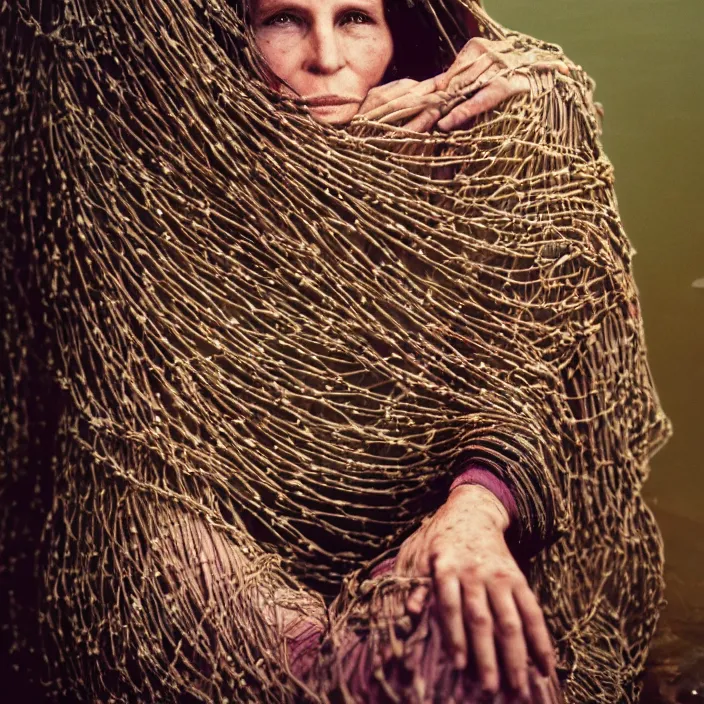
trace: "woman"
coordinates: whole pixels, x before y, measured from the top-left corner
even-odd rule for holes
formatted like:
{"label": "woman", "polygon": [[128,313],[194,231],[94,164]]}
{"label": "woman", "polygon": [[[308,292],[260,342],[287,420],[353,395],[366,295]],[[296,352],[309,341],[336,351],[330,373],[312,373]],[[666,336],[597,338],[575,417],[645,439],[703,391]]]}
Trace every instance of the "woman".
{"label": "woman", "polygon": [[[273,78],[272,86],[286,94],[303,99],[315,119],[328,124],[345,124],[358,115],[375,120],[400,121],[400,113],[418,115],[401,123],[408,130],[425,132],[435,127],[448,133],[507,99],[530,89],[526,68],[536,74],[542,71],[568,72],[567,64],[547,54],[539,58],[536,52],[515,52],[504,57],[505,45],[476,38],[468,43],[448,69],[423,81],[407,77],[378,85],[389,73],[396,46],[394,73],[428,70],[428,66],[405,66],[409,61],[398,50],[400,42],[394,40],[387,16],[390,12],[381,2],[335,3],[323,7],[318,3],[291,3],[278,0],[259,0],[252,5],[252,22],[257,46]],[[405,43],[413,42],[417,53],[423,56],[423,35],[412,27],[401,26],[395,31],[406,33]],[[477,28],[475,19],[465,8],[457,10],[470,33]],[[443,116],[441,111],[453,98],[457,104]],[[462,93],[468,89],[475,92],[471,99],[462,100]],[[432,67],[432,54],[427,53],[427,63]]]}
{"label": "woman", "polygon": [[[385,76],[403,79],[399,41],[390,49],[378,4],[365,0],[332,15],[299,0],[276,11],[295,17],[247,17],[242,4],[140,0],[70,0],[65,4],[3,8],[14,31],[1,34],[14,90],[2,98],[16,127],[5,145],[3,287],[11,304],[0,381],[9,399],[3,414],[6,459],[2,546],[11,568],[5,589],[13,656],[24,687],[40,678],[53,698],[107,701],[317,701],[362,698],[472,700],[482,689],[538,698],[547,683],[528,671],[528,652],[546,675],[552,667],[546,620],[558,646],[560,680],[569,701],[632,701],[662,588],[659,537],[639,494],[649,458],[668,432],[647,369],[628,244],[619,223],[587,79],[577,70],[545,91],[529,72],[532,93],[473,123],[477,74],[495,79],[480,94],[490,103],[541,45],[507,33],[469,5],[490,36],[508,38],[500,50],[468,41],[462,18],[445,3],[389,2],[389,18],[411,18],[433,35],[431,72],[391,86],[374,86]],[[375,16],[373,71],[352,72],[338,46],[367,32]],[[313,47],[289,76],[276,61],[281,30],[291,51]],[[311,105],[306,109],[277,93],[276,77]],[[363,112],[346,130],[310,120],[343,121]],[[37,575],[40,602],[32,605],[27,583]],[[506,62],[492,75],[492,50]],[[510,44],[527,49],[517,58],[504,51]],[[309,29],[297,35],[301,10]]]}
{"label": "woman", "polygon": [[[466,125],[472,118],[531,88],[526,74],[504,71],[496,43],[474,39],[470,41],[447,71],[421,81],[406,78],[379,86],[394,57],[394,41],[383,0],[256,0],[251,7],[251,20],[257,47],[273,76],[272,85],[285,94],[301,99],[315,120],[332,125],[344,125],[359,116],[375,119],[404,116],[403,129],[424,133],[436,127],[448,132]],[[453,485],[452,498],[421,532],[404,542],[400,555],[407,574],[435,575],[434,587],[446,641],[459,671],[467,667],[469,642],[484,691],[495,694],[499,688],[499,661],[504,664],[507,683],[527,701],[531,698],[528,683],[528,649],[534,654],[545,676],[554,675],[554,653],[538,603],[503,539],[516,505],[505,486],[479,465]],[[568,72],[565,64],[559,60],[533,62],[531,70]],[[418,589],[409,599],[408,609],[419,614],[427,589]],[[465,91],[473,95],[445,113],[441,110]],[[515,63],[531,61],[517,52],[512,57]],[[466,10],[461,14],[468,27],[473,17]],[[497,658],[494,630],[502,656]],[[508,499],[499,502],[492,490]]]}

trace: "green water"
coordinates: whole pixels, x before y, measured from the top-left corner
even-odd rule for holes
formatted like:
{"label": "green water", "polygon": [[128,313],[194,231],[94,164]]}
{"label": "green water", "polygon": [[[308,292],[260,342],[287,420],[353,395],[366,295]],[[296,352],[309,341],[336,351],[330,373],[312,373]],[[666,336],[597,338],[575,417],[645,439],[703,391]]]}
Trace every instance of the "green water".
{"label": "green water", "polygon": [[597,99],[605,105],[604,144],[615,166],[621,215],[637,252],[636,277],[641,293],[651,365],[663,406],[675,425],[675,438],[652,462],[652,474],[645,491],[658,516],[665,537],[668,565],[668,608],[655,654],[660,674],[660,695],[650,694],[647,701],[674,701],[676,688],[696,689],[696,679],[704,680],[704,423],[704,289],[692,289],[692,282],[704,275],[704,0],[487,0],[488,11],[505,25],[559,44],[574,61],[582,65],[597,80]]}

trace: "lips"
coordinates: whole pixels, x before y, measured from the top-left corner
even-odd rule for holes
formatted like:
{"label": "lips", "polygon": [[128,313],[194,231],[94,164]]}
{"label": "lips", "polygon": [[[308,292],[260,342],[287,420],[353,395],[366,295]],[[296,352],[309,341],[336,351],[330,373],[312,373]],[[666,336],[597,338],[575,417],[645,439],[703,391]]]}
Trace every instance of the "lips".
{"label": "lips", "polygon": [[324,95],[320,96],[314,96],[306,99],[305,104],[312,108],[321,107],[327,107],[347,105],[353,103],[357,103],[361,102],[357,98],[349,96],[329,95]]}

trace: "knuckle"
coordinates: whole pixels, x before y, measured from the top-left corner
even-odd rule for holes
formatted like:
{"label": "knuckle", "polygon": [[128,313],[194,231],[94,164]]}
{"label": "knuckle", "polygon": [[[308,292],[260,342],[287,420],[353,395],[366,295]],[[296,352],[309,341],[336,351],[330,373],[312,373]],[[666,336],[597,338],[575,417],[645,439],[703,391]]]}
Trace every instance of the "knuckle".
{"label": "knuckle", "polygon": [[473,605],[479,605],[483,593],[482,578],[482,570],[480,565],[475,561],[471,559],[463,565],[463,581],[465,585],[467,602]]}
{"label": "knuckle", "polygon": [[488,630],[492,628],[493,624],[491,616],[487,612],[471,611],[467,615],[467,619],[471,627],[475,630],[483,631],[484,630]]}
{"label": "knuckle", "polygon": [[538,602],[538,600],[529,585],[525,575],[520,570],[516,570],[513,574],[512,578],[513,588],[516,593],[523,592],[528,598],[527,600],[531,608],[536,608],[542,615],[542,611]]}
{"label": "knuckle", "polygon": [[444,579],[457,575],[457,570],[453,563],[446,559],[439,559],[434,566],[434,570],[437,577]]}
{"label": "knuckle", "polygon": [[530,597],[532,602],[537,606],[537,600],[529,585],[526,577],[520,570],[516,569],[511,572],[512,579],[515,587],[518,590],[524,591]]}
{"label": "knuckle", "polygon": [[500,568],[494,570],[491,575],[492,580],[496,582],[506,582],[511,580],[512,576],[511,572],[506,569]]}
{"label": "knuckle", "polygon": [[506,638],[513,638],[519,635],[522,631],[520,623],[514,619],[500,619],[498,623],[498,630],[501,635]]}
{"label": "knuckle", "polygon": [[428,541],[428,545],[427,547],[429,560],[433,562],[441,558],[444,552],[442,542],[437,539],[437,537],[433,537]]}
{"label": "knuckle", "polygon": [[436,548],[430,550],[430,562],[436,575],[441,576],[448,576],[453,574],[457,571],[455,560],[442,550]]}
{"label": "knuckle", "polygon": [[537,613],[530,611],[526,611],[524,615],[524,621],[527,627],[533,629],[539,627],[543,625],[543,618],[541,613]]}

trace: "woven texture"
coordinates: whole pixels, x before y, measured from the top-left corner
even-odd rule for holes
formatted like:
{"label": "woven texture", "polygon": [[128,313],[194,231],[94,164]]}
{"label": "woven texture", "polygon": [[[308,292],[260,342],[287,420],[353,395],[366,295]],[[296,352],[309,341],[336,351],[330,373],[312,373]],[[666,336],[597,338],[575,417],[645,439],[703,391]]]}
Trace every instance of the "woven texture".
{"label": "woven texture", "polygon": [[[408,670],[407,687],[396,686],[397,701],[418,701],[424,680],[406,654],[420,626],[390,616],[386,598],[407,592],[414,580],[368,575],[443,502],[459,459],[472,458],[496,472],[516,496],[520,519],[513,539],[556,639],[566,699],[573,702],[633,702],[662,597],[662,548],[659,532],[639,493],[651,457],[670,433],[648,371],[629,243],[619,221],[611,166],[601,150],[591,82],[580,69],[554,77],[458,133],[419,135],[361,121],[339,130],[314,123],[302,108],[267,90],[240,5],[208,0],[21,0],[0,10],[2,145],[2,366],[0,555],[4,636],[25,687],[41,681],[48,697],[108,702],[194,701],[277,702],[344,700],[345,633],[366,634],[371,659],[392,642],[392,656]],[[324,645],[305,682],[290,672],[280,614],[300,611],[324,628]],[[467,39],[441,0],[409,8],[404,0],[393,6],[438,27],[434,62],[446,65]],[[506,30],[472,7],[485,36],[559,55],[561,50]]]}

